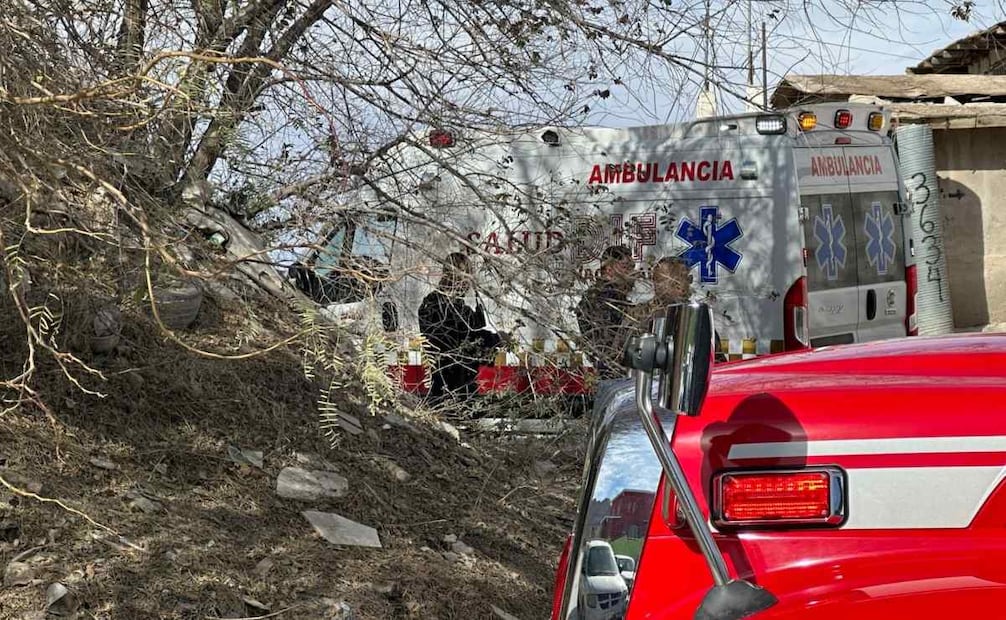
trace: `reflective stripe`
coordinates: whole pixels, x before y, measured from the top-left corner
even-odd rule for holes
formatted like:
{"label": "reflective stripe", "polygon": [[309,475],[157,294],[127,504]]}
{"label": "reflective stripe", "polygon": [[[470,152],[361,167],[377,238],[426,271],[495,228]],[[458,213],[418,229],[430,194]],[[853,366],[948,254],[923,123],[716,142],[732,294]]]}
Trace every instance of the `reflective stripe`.
{"label": "reflective stripe", "polygon": [[[842,529],[963,528],[968,526],[1006,475],[1006,468],[1002,464],[970,466],[848,467],[849,519]],[[836,457],[863,457],[875,459],[883,466],[883,456],[906,455],[947,455],[964,455],[980,453],[1000,453],[1006,463],[1006,435],[988,436],[873,438],[734,444],[729,450],[728,459],[732,461],[787,458]]]}
{"label": "reflective stripe", "polygon": [[730,460],[824,456],[850,456],[875,455],[955,453],[990,452],[1006,452],[1006,435],[992,436],[924,437],[879,438],[778,442],[734,444],[727,455]]}
{"label": "reflective stripe", "polygon": [[849,499],[848,520],[841,529],[863,529],[876,530],[901,529],[966,528],[978,513],[989,496],[1003,479],[1004,468],[997,466],[985,467],[920,467],[847,469]]}
{"label": "reflective stripe", "polygon": [[784,348],[783,340],[769,339],[741,338],[734,338],[732,339],[721,339],[720,343],[723,352],[727,357],[728,361],[735,361],[745,359],[752,359],[759,356],[782,352]]}
{"label": "reflective stripe", "polygon": [[[531,342],[522,344],[517,351],[497,351],[493,357],[492,364],[498,367],[506,366],[519,367],[541,366],[582,367],[590,368],[594,366],[584,352],[575,349],[568,340],[534,338]],[[422,365],[432,363],[436,354],[425,347],[426,340],[418,336],[398,342],[384,352],[389,365]]]}

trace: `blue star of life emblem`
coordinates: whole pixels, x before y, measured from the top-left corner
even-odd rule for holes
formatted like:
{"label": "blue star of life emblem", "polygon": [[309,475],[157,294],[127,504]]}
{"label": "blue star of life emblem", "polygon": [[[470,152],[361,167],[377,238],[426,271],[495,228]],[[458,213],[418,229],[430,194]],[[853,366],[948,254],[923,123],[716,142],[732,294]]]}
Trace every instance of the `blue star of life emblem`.
{"label": "blue star of life emblem", "polygon": [[866,247],[867,258],[870,265],[876,269],[878,275],[886,275],[895,258],[897,247],[894,237],[895,226],[892,215],[888,212],[883,210],[879,202],[874,202],[866,216],[864,224],[864,230],[868,239]]}
{"label": "blue star of life emblem", "polygon": [[691,246],[680,254],[690,268],[700,264],[700,282],[716,284],[718,280],[718,266],[722,266],[733,274],[742,258],[742,254],[729,246],[743,235],[741,228],[734,217],[722,225],[717,221],[721,219],[718,206],[705,206],[700,209],[699,223],[694,223],[688,218],[682,218],[675,233],[676,237]]}
{"label": "blue star of life emblem", "polygon": [[822,205],[822,215],[815,216],[813,232],[818,244],[815,254],[816,260],[819,267],[829,280],[836,280],[840,269],[844,269],[846,261],[846,248],[844,240],[846,233],[846,229],[841,215],[834,215],[832,205]]}

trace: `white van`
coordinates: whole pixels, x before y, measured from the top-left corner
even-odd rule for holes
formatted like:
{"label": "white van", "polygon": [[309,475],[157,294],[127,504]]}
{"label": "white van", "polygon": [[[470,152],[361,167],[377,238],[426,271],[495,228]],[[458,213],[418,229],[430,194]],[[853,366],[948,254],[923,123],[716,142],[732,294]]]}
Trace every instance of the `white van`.
{"label": "white van", "polygon": [[[596,273],[601,252],[610,245],[627,245],[643,274],[660,257],[681,256],[691,268],[696,295],[709,299],[717,312],[717,330],[731,359],[809,347],[903,336],[914,331],[914,270],[900,178],[889,133],[889,113],[873,105],[829,104],[779,112],[704,119],[692,123],[618,129],[549,127],[506,134],[465,131],[429,131],[412,144],[391,150],[375,165],[348,204],[354,205],[344,223],[334,225],[325,250],[310,257],[307,264],[335,269],[362,254],[388,266],[392,279],[381,291],[386,320],[404,349],[418,332],[417,307],[439,278],[439,259],[451,252],[467,252],[476,264],[478,282],[492,327],[515,334],[522,348],[556,352],[577,340],[572,309]],[[649,293],[642,283],[634,293],[636,301],[644,301]]]}
{"label": "white van", "polygon": [[624,617],[629,589],[621,574],[613,549],[607,541],[598,539],[588,541],[586,554],[579,573],[580,586],[577,591],[579,596],[577,607],[578,611],[576,617],[580,620],[620,620]]}

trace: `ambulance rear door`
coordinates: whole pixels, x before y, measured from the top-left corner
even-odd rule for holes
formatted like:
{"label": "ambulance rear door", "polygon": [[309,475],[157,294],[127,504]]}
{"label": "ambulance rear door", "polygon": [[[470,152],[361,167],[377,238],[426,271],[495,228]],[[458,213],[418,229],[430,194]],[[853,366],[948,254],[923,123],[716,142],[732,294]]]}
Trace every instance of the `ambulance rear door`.
{"label": "ambulance rear door", "polygon": [[848,179],[840,167],[845,157],[842,147],[819,148],[803,147],[796,149],[800,180],[800,197],[807,268],[811,346],[815,347],[855,342],[860,316],[860,297],[857,240],[858,230]]}
{"label": "ambulance rear door", "polygon": [[889,145],[868,146],[802,147],[797,149],[800,166],[802,215],[806,247],[810,314],[811,345],[816,347],[905,336],[907,294],[903,216],[898,212],[899,188],[893,152]]}
{"label": "ambulance rear door", "polygon": [[856,247],[860,304],[856,341],[871,341],[905,336],[907,305],[906,256],[904,226],[905,220],[898,207],[901,200],[893,150],[889,145],[882,146],[844,147],[849,174],[850,194],[857,242]]}

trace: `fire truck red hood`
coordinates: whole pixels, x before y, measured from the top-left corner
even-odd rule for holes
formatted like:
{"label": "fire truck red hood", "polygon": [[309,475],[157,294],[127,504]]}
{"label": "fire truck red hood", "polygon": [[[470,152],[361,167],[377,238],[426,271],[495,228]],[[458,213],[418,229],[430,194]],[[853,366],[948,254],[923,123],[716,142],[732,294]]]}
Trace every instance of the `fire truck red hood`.
{"label": "fire truck red hood", "polygon": [[718,367],[710,395],[750,394],[756,391],[788,391],[799,389],[843,388],[858,385],[877,390],[906,384],[913,385],[936,378],[968,377],[968,381],[981,383],[986,379],[995,385],[1001,385],[1006,375],[1006,334],[963,334],[948,336],[891,340],[839,347],[827,347],[804,353],[776,355],[743,362],[724,364]]}
{"label": "fire truck red hood", "polygon": [[[755,617],[766,620],[816,620],[942,617],[1006,602],[1006,415],[1006,335],[977,334],[881,342],[790,354],[718,366],[700,416],[679,417],[673,446],[703,510],[710,511],[713,477],[727,470],[799,469],[816,466],[840,469],[846,481],[846,518],[839,526],[720,529],[714,534],[732,572],[766,587],[780,599],[778,607]],[[710,585],[709,573],[688,531],[668,528],[658,505],[653,512],[627,618],[688,618]]]}

